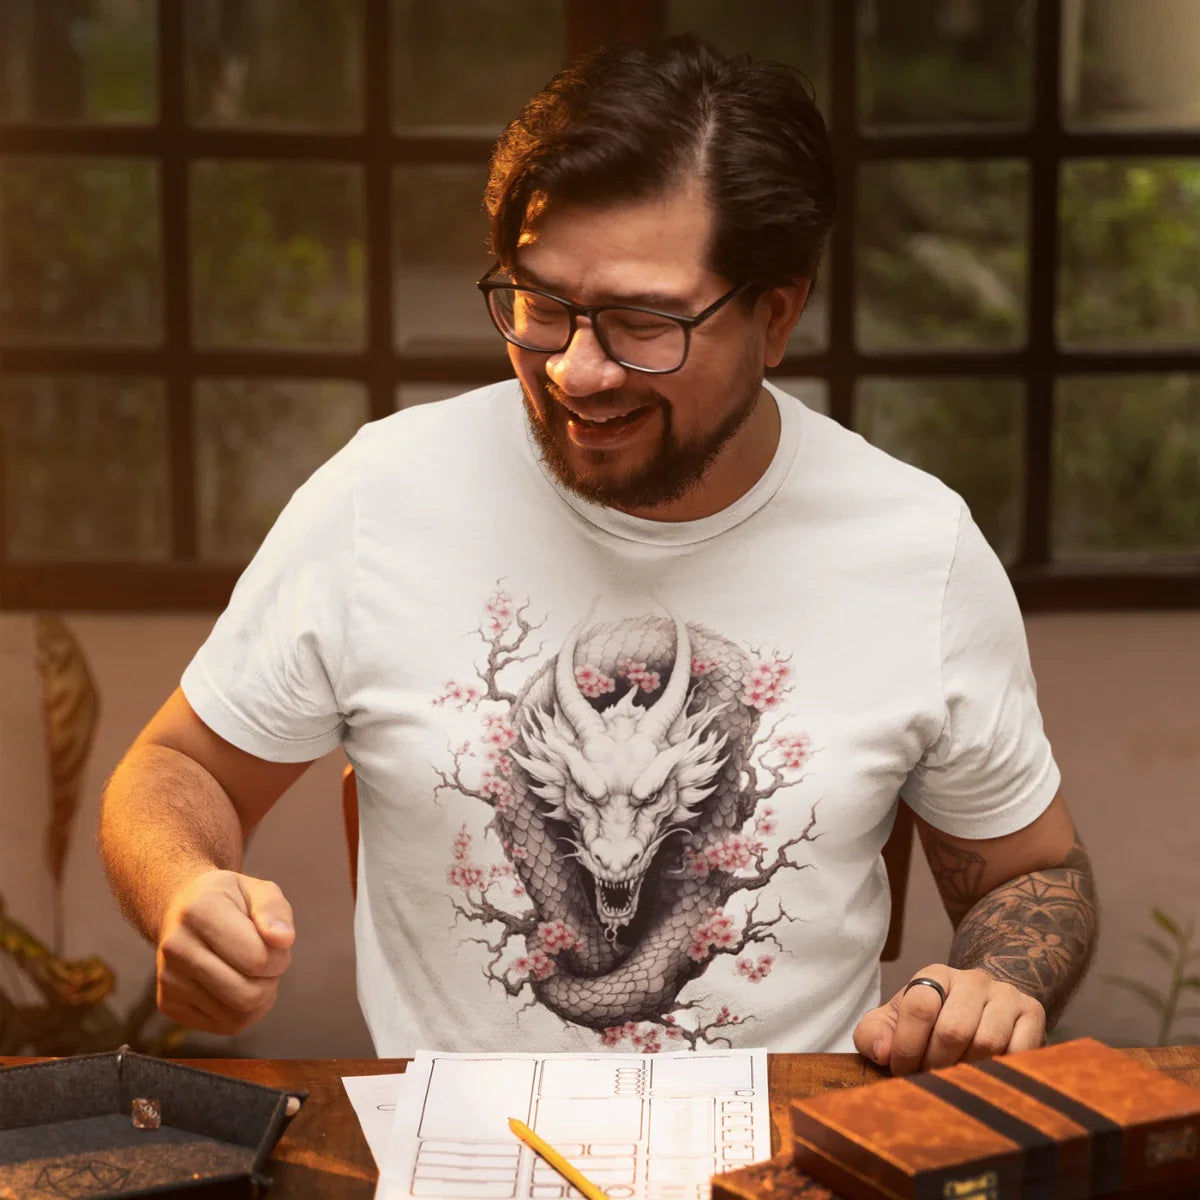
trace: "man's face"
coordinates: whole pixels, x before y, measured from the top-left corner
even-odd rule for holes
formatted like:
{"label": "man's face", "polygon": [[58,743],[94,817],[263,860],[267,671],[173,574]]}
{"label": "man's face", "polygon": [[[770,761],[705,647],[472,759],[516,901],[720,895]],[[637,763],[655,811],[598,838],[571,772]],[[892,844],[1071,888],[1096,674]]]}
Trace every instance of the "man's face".
{"label": "man's face", "polygon": [[[529,421],[547,465],[565,486],[592,501],[634,512],[659,508],[695,490],[753,415],[761,392],[767,322],[761,301],[753,314],[736,298],[692,331],[687,361],[679,371],[661,376],[628,370],[604,355],[589,321],[580,318],[571,344],[561,353],[547,355],[508,344],[509,355],[523,390]],[[690,316],[703,310],[732,286],[706,266],[714,218],[698,186],[684,186],[653,199],[605,207],[551,206],[522,236],[513,271],[515,281],[585,305],[632,304]]]}

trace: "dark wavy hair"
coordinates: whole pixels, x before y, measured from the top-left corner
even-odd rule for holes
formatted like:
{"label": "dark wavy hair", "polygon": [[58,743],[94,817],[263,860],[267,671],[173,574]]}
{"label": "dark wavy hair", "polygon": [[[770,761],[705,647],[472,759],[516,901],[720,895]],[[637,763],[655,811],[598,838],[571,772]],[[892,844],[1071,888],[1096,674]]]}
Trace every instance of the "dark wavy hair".
{"label": "dark wavy hair", "polygon": [[731,283],[751,283],[753,292],[815,276],[835,208],[835,185],[829,139],[806,77],[785,65],[723,54],[690,34],[610,47],[583,58],[554,77],[507,127],[494,148],[484,200],[490,219],[491,249],[503,265],[511,267],[523,225],[556,202],[602,205],[637,200],[660,194],[694,175],[702,181],[716,217],[709,266]]}

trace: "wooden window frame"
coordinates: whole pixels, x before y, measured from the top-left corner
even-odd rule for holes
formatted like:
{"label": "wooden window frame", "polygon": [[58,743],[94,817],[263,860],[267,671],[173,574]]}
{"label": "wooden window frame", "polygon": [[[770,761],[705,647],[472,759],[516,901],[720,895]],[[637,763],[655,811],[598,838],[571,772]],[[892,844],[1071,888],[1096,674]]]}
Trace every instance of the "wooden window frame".
{"label": "wooden window frame", "polygon": [[[0,366],[5,372],[86,375],[133,374],[160,378],[165,385],[171,502],[170,559],[161,563],[9,561],[0,538],[0,610],[211,611],[223,606],[242,567],[197,562],[193,386],[198,378],[220,376],[352,380],[365,385],[371,420],[392,413],[396,387],[403,382],[452,382],[471,387],[510,373],[501,343],[489,357],[402,355],[393,344],[392,173],[397,164],[484,164],[493,142],[487,137],[399,134],[391,126],[389,0],[364,0],[364,128],[348,135],[192,129],[185,119],[184,5],[177,0],[156,0],[159,122],[139,127],[50,128],[32,125],[0,127],[0,153],[153,158],[160,172],[164,322],[162,345],[146,348],[0,346]],[[1200,372],[1200,351],[1092,352],[1060,349],[1054,335],[1057,284],[1059,166],[1076,157],[1200,156],[1200,133],[1065,130],[1060,115],[1061,0],[1034,0],[1034,105],[1029,127],[1019,131],[958,130],[912,134],[863,131],[857,122],[857,3],[829,0],[830,124],[840,191],[840,213],[828,250],[829,348],[787,357],[773,375],[810,377],[827,383],[833,418],[853,428],[855,384],[870,377],[1005,376],[1025,384],[1022,549],[1009,571],[1023,610],[1200,609],[1200,558],[1170,566],[1055,564],[1050,561],[1054,383],[1072,374]],[[345,162],[364,169],[367,325],[365,347],[356,353],[198,350],[191,343],[188,170],[201,158]],[[924,158],[1018,159],[1030,164],[1026,346],[1012,351],[867,353],[856,348],[854,243],[857,170],[861,163]],[[643,37],[665,28],[666,0],[565,0],[568,58],[610,40]]]}

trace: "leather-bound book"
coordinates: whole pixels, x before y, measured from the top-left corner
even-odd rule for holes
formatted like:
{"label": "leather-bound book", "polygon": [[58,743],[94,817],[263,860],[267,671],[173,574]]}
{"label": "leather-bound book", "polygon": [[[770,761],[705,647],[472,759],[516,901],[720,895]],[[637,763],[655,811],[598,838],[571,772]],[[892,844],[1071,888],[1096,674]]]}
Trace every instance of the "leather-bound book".
{"label": "leather-bound book", "polygon": [[1093,1039],[1084,1038],[1035,1050],[818,1095],[792,1103],[796,1169],[823,1182],[846,1200],[1085,1200],[1089,1197],[1169,1198],[1200,1196],[1200,1092]]}
{"label": "leather-bound book", "polygon": [[787,1151],[763,1161],[717,1175],[712,1177],[712,1200],[843,1200],[836,1192],[799,1169],[791,1152]]}

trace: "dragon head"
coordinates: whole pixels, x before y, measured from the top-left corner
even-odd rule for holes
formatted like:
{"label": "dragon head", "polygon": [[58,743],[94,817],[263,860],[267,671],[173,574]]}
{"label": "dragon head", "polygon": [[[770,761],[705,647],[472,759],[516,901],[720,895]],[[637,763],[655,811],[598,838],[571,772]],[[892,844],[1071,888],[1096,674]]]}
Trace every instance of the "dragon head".
{"label": "dragon head", "polygon": [[533,781],[532,791],[547,804],[546,816],[572,827],[572,854],[594,879],[597,911],[610,939],[634,918],[644,878],[661,843],[674,832],[684,830],[715,787],[726,736],[709,729],[723,705],[686,712],[690,688],[691,642],[683,621],[675,617],[676,651],[670,677],[660,696],[649,706],[635,705],[636,683],[618,702],[599,712],[584,697],[575,678],[574,653],[584,622],[576,626],[557,655],[554,679],[555,705],[530,709],[523,732],[526,752],[512,755]]}

